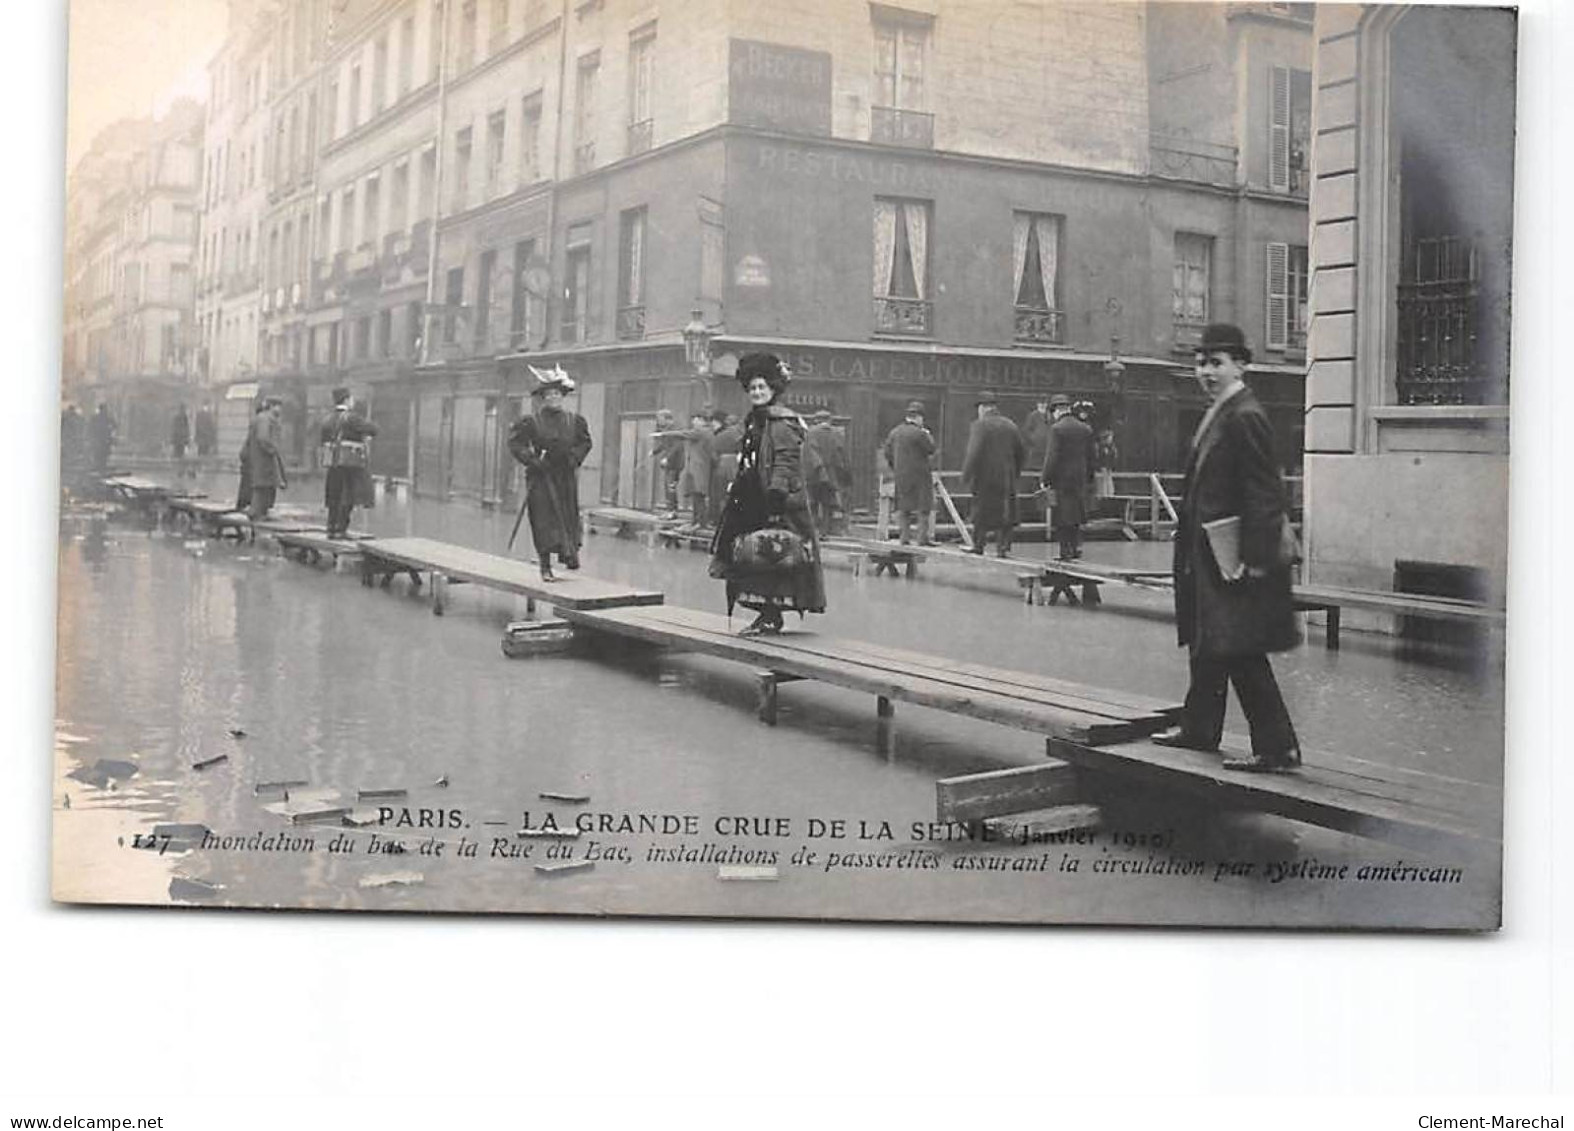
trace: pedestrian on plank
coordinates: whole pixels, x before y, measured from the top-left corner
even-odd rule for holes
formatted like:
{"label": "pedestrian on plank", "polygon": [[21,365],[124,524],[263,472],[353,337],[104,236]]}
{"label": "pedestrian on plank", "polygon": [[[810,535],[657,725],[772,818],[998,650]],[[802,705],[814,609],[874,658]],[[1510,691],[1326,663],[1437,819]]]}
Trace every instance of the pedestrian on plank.
{"label": "pedestrian on plank", "polygon": [[261,402],[242,451],[246,453],[246,466],[250,471],[245,483],[249,490],[248,516],[254,521],[265,518],[275,503],[278,491],[287,488],[287,477],[280,448],[282,441],[282,399],[270,397]]}
{"label": "pedestrian on plank", "polygon": [[817,531],[830,534],[837,516],[843,511],[843,495],[851,486],[852,479],[844,432],[834,426],[831,411],[822,408],[816,412],[806,435],[807,450],[813,453],[806,470],[809,494]]}
{"label": "pedestrian on plank", "polygon": [[676,519],[678,511],[678,491],[683,465],[683,454],[684,444],[676,429],[676,420],[670,409],[662,408],[656,412],[654,431],[652,435],[653,453],[660,478],[665,518]]}
{"label": "pedestrian on plank", "polygon": [[719,521],[732,480],[736,474],[743,430],[741,420],[737,415],[718,410],[712,414],[712,423],[716,430],[711,441],[713,459],[710,490],[708,498],[709,520],[712,526]]}
{"label": "pedestrian on plank", "polygon": [[369,440],[378,433],[377,426],[354,411],[350,390],[341,386],[331,391],[335,407],[321,426],[322,463],[325,468],[325,503],[328,514],[328,535],[330,539],[347,537],[353,507],[371,497],[369,469]]}
{"label": "pedestrian on plank", "polygon": [[1092,452],[1094,439],[1091,427],[1074,413],[1069,397],[1057,395],[1051,399],[1051,409],[1054,419],[1049,431],[1040,477],[1041,488],[1049,492],[1049,512],[1053,539],[1059,544],[1058,560],[1074,560],[1082,556],[1081,541],[1082,524],[1086,521],[1086,505],[1092,479]]}
{"label": "pedestrian on plank", "polygon": [[107,471],[110,457],[116,440],[117,428],[105,402],[99,402],[90,423],[90,438],[92,465],[95,470],[101,473]]}
{"label": "pedestrian on plank", "polygon": [[191,425],[186,406],[183,402],[178,407],[171,420],[170,434],[169,438],[172,454],[183,474],[185,451],[191,439]]}
{"label": "pedestrian on plank", "polygon": [[1291,595],[1291,570],[1297,553],[1269,418],[1243,378],[1252,356],[1241,330],[1230,324],[1207,325],[1196,353],[1196,376],[1211,402],[1192,440],[1173,553],[1178,644],[1189,648],[1190,679],[1180,732],[1155,738],[1162,745],[1217,752],[1221,742],[1229,683],[1234,685],[1252,737],[1250,755],[1224,758],[1224,768],[1260,772],[1287,772],[1300,766],[1300,745],[1268,659],[1270,653],[1287,651],[1299,642]]}
{"label": "pedestrian on plank", "polygon": [[934,507],[933,466],[936,444],[933,436],[924,425],[924,405],[917,400],[907,403],[903,422],[895,426],[883,441],[882,450],[893,476],[895,486],[894,507],[897,513],[899,542],[904,545],[909,544],[911,527],[916,517],[919,545],[933,545],[933,511]]}
{"label": "pedestrian on plank", "polygon": [[996,396],[987,390],[980,393],[977,405],[978,417],[972,425],[962,473],[962,484],[972,493],[973,553],[982,555],[989,532],[998,532],[997,555],[1003,558],[1009,555],[1018,515],[1016,492],[1018,479],[1026,456],[1026,447],[1020,431],[1010,419],[999,413]]}
{"label": "pedestrian on plank", "polygon": [[712,541],[711,576],[725,580],[728,616],[736,603],[757,612],[756,619],[742,631],[747,635],[781,633],[786,611],[824,613],[826,601],[820,552],[803,474],[806,425],[798,414],[780,402],[790,379],[790,371],[774,354],[752,353],[740,358],[736,375],[752,406],[744,420],[738,470]]}
{"label": "pedestrian on plank", "polygon": [[509,451],[526,470],[526,507],[543,581],[556,581],[551,562],[554,553],[569,570],[580,569],[581,526],[576,473],[593,447],[588,425],[582,416],[564,407],[565,396],[574,390],[574,382],[559,366],[548,372],[531,367],[536,383],[531,393],[533,412],[516,422],[509,433]]}
{"label": "pedestrian on plank", "polygon": [[714,442],[716,432],[711,405],[707,405],[691,413],[689,428],[677,432],[683,441],[683,467],[680,479],[679,493],[689,506],[691,527],[698,529],[709,523],[708,497],[715,459]]}

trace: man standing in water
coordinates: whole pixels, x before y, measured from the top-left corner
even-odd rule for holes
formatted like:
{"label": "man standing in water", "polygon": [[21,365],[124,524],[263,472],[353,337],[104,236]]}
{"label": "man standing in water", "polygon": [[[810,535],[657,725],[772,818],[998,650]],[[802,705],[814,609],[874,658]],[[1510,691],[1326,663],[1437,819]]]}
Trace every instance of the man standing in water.
{"label": "man standing in water", "polygon": [[1233,682],[1250,729],[1251,754],[1224,758],[1225,769],[1284,773],[1300,766],[1298,739],[1267,657],[1269,653],[1289,650],[1299,641],[1292,605],[1290,570],[1297,554],[1268,416],[1242,378],[1252,356],[1239,327],[1216,323],[1206,328],[1196,354],[1196,378],[1212,400],[1192,440],[1174,550],[1175,601],[1179,644],[1190,648],[1190,680],[1180,732],[1154,738],[1161,745],[1217,752],[1222,738],[1228,684]]}
{"label": "man standing in water", "polygon": [[520,420],[510,429],[509,451],[526,469],[526,505],[543,581],[555,580],[550,556],[555,553],[567,569],[578,570],[581,530],[576,473],[593,446],[588,426],[581,416],[564,408],[563,401],[575,384],[560,367],[545,371],[529,368],[537,383],[531,394],[534,412]]}
{"label": "man standing in water", "polygon": [[369,496],[369,453],[367,441],[378,433],[377,426],[353,411],[350,390],[344,386],[333,389],[334,410],[321,426],[322,463],[325,468],[325,501],[328,517],[328,535],[329,539],[346,537],[353,509],[357,502]]}

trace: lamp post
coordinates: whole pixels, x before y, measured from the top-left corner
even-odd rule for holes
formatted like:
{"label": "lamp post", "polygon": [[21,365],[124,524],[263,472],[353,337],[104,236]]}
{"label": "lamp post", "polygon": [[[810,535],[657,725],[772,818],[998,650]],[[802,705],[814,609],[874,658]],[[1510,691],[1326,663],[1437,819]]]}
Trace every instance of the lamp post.
{"label": "lamp post", "polygon": [[682,329],[686,361],[694,373],[697,381],[703,388],[707,399],[714,400],[710,379],[712,375],[711,366],[711,343],[715,332],[704,320],[703,311],[697,307],[691,310],[690,320]]}

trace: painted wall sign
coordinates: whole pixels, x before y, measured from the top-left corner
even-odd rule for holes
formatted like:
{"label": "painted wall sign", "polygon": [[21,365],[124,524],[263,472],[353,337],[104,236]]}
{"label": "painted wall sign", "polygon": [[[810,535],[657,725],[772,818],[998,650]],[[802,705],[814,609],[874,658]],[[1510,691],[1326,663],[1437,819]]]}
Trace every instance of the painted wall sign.
{"label": "painted wall sign", "polygon": [[735,124],[817,136],[830,136],[832,59],[829,53],[735,38],[730,40],[729,71],[729,118]]}

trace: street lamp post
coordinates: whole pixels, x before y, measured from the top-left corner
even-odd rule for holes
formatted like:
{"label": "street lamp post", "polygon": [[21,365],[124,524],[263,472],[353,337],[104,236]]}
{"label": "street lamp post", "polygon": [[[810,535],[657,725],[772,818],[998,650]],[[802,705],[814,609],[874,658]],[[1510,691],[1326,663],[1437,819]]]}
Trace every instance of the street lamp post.
{"label": "street lamp post", "polygon": [[711,342],[714,335],[713,329],[705,323],[702,309],[693,308],[689,322],[682,329],[686,361],[695,374],[697,381],[704,387],[707,398],[713,400],[713,391],[710,387],[711,369]]}

